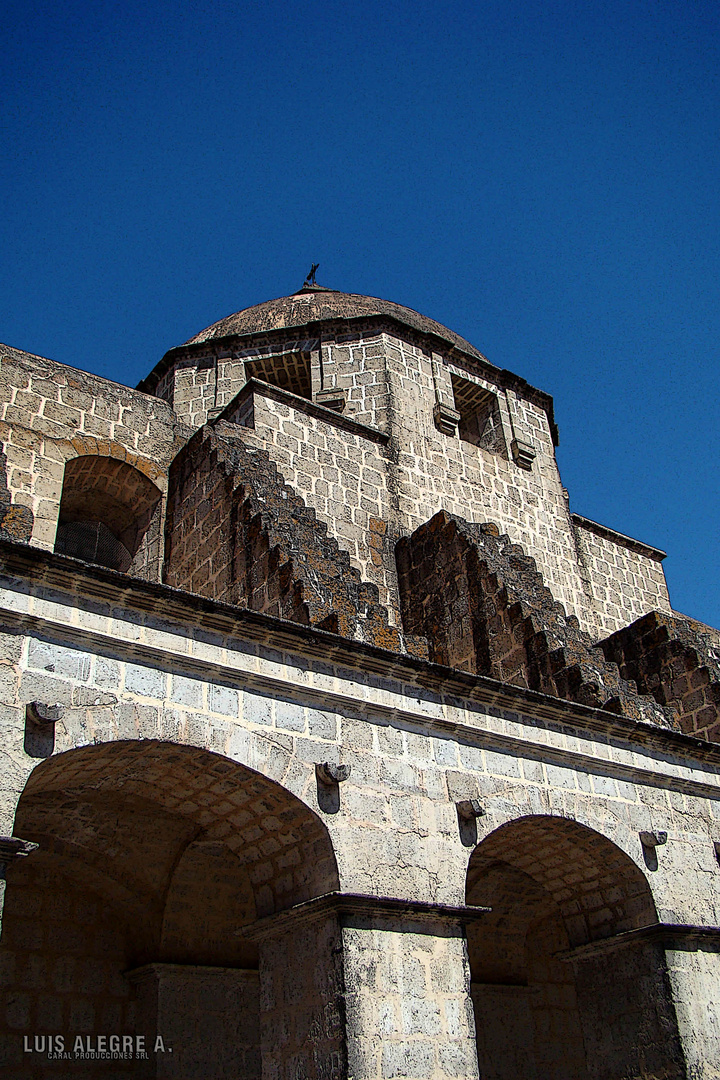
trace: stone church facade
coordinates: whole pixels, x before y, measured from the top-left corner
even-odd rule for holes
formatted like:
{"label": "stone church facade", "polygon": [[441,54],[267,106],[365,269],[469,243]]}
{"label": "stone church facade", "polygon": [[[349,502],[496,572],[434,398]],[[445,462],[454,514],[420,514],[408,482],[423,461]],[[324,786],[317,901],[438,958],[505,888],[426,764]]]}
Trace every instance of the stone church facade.
{"label": "stone church facade", "polygon": [[0,348],[0,522],[3,919],[0,964],[3,1076],[290,1080],[710,1080],[720,1073],[720,633],[672,611],[658,550],[570,512],[553,453],[557,438],[551,397],[490,362],[454,332],[398,304],[306,285],[296,294],[231,315],[167,354],[136,390],[4,346]]}

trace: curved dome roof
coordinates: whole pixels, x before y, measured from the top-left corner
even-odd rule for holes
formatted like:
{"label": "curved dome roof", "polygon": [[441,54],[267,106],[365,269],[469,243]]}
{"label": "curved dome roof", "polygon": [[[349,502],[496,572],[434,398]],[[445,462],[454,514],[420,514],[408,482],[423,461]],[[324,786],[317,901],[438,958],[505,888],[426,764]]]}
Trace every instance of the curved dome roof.
{"label": "curved dome roof", "polygon": [[389,317],[418,331],[435,335],[454,345],[464,352],[487,362],[480,352],[466,340],[441,324],[409,308],[393,302],[358,294],[350,294],[310,285],[292,295],[261,303],[221,319],[185,342],[183,347],[200,345],[209,341],[304,326],[313,322],[354,319],[376,316]]}

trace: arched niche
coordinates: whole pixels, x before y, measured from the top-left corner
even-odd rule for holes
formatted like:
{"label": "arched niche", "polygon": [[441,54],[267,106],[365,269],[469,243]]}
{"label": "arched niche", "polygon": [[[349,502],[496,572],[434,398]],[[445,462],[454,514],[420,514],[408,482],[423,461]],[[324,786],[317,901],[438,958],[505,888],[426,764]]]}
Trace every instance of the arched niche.
{"label": "arched niche", "polygon": [[681,1052],[662,948],[623,935],[658,923],[650,886],[640,867],[609,839],[572,819],[537,815],[520,818],[498,827],[477,846],[469,861],[466,889],[467,903],[490,906],[493,912],[468,930],[468,944],[481,1076],[486,1080],[512,1080],[520,1074],[527,1080],[607,1080],[619,1076],[683,1077]]}
{"label": "arched niche", "polygon": [[[260,1004],[258,943],[244,931],[258,921],[339,887],[336,861],[327,829],[314,812],[286,789],[244,765],[203,749],[149,740],[110,743],[73,749],[45,761],[32,772],[16,810],[15,832],[40,844],[32,856],[13,866],[8,883],[0,951],[5,971],[14,971],[10,999],[23,1001],[27,1017],[8,1012],[2,1019],[10,1045],[21,1021],[23,1030],[73,1032],[89,1036],[114,1031],[176,1039],[176,1064],[165,1062],[163,1076],[237,1075],[252,1080],[260,1077]],[[13,1076],[34,1076],[32,1062],[21,1054],[13,1065]],[[143,1063],[136,1062],[131,1075],[145,1076]],[[57,1061],[54,1074],[64,1077],[66,1065]]]}
{"label": "arched niche", "polygon": [[66,461],[55,545],[55,551],[151,580],[157,580],[161,554],[161,491],[147,476],[126,462],[109,457],[83,455]]}

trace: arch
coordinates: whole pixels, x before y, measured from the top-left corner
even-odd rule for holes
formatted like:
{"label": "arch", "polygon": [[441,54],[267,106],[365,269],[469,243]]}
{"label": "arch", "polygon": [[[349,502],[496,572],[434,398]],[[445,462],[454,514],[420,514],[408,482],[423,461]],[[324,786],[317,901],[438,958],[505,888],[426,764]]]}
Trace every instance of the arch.
{"label": "arch", "polygon": [[[644,874],[628,855],[603,835],[572,819],[539,815],[532,815],[505,823],[488,835],[474,851],[468,867],[466,896],[483,896],[488,886],[483,881],[503,864],[511,868],[516,879],[530,882],[551,897],[561,912],[571,947],[656,923],[657,917],[650,887]],[[485,903],[485,900],[473,899],[472,903]]]}
{"label": "arch", "polygon": [[[45,760],[29,777],[16,811],[16,831],[40,844],[33,857],[14,867],[6,898],[2,948],[17,970],[19,987],[33,1016],[55,1017],[50,1029],[90,1033],[111,1030],[141,1033],[159,1029],[161,1014],[172,1025],[195,1031],[184,1051],[220,1074],[228,1060],[238,1076],[258,1077],[259,1031],[258,945],[242,931],[258,920],[340,887],[330,835],[318,815],[280,784],[231,759],[202,748],[152,740],[127,740],[75,748]],[[204,1012],[218,1045],[210,1051],[202,1033]],[[36,971],[34,989],[27,990],[27,971]],[[17,1075],[22,1076],[25,1063],[19,1060]]]}
{"label": "arch", "polygon": [[[18,805],[15,829],[42,836],[41,850],[53,850],[59,842],[63,859],[77,859],[82,851],[86,863],[141,897],[160,888],[158,875],[165,871],[163,863],[155,863],[150,877],[149,862],[138,857],[136,843],[153,843],[151,835],[139,842],[131,819],[145,820],[153,807],[165,818],[173,818],[178,847],[170,856],[170,833],[157,834],[157,844],[167,849],[167,884],[178,873],[180,855],[200,843],[208,856],[215,857],[220,846],[231,852],[253,886],[253,915],[265,916],[339,887],[337,866],[326,826],[308,806],[280,784],[239,763],[206,749],[155,740],[129,740],[82,747],[49,758],[32,771]],[[117,815],[121,810],[128,818],[122,843],[100,824],[101,814]],[[106,859],[108,845],[112,846],[114,866],[110,868]]]}
{"label": "arch", "polygon": [[157,577],[160,555],[160,524],[162,492],[148,477],[127,462],[106,456],[84,455],[67,460],[65,467],[55,546],[56,551],[140,576]]}
{"label": "arch", "polygon": [[676,1022],[662,952],[657,945],[617,946],[618,935],[658,923],[650,886],[641,868],[609,838],[575,820],[547,815],[528,815],[500,825],[486,836],[470,855],[466,881],[467,903],[492,907],[491,913],[468,931],[468,945],[482,1077],[505,1080],[517,1076],[607,1080],[618,1075],[682,1076]]}
{"label": "arch", "polygon": [[123,444],[110,439],[105,439],[85,434],[78,434],[71,439],[58,441],[57,445],[66,461],[81,456],[89,456],[108,457],[128,464],[142,473],[164,492],[167,487],[167,464],[161,464],[155,460],[134,452]]}

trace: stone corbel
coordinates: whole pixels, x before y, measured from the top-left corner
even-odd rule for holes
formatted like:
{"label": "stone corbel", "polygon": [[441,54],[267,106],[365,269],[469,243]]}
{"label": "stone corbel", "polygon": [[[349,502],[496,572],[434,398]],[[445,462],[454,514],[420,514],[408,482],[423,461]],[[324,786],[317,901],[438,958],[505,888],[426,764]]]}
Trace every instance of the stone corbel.
{"label": "stone corbel", "polygon": [[436,427],[444,434],[451,436],[456,435],[458,426],[460,419],[460,413],[449,405],[439,402],[435,405],[433,412],[433,416]]}
{"label": "stone corbel", "polygon": [[465,799],[456,802],[456,807],[459,818],[464,822],[469,822],[485,815],[485,810],[478,799]]}
{"label": "stone corbel", "polygon": [[533,462],[536,456],[536,451],[533,445],[525,441],[515,438],[512,442],[511,446],[513,458],[518,466],[524,469],[528,470],[532,469]]}
{"label": "stone corbel", "polygon": [[36,724],[42,727],[50,727],[62,719],[64,714],[64,709],[62,705],[58,704],[46,704],[38,701],[28,702],[26,709],[26,718]]}
{"label": "stone corbel", "polygon": [[642,846],[650,849],[667,844],[668,836],[667,831],[640,831],[639,836]]}
{"label": "stone corbel", "polygon": [[318,390],[315,396],[315,400],[317,404],[341,413],[345,410],[347,395],[345,389],[341,388],[326,388],[328,389]]}
{"label": "stone corbel", "polygon": [[38,844],[30,841],[26,841],[16,837],[6,837],[0,837],[0,880],[5,880],[6,871],[9,864],[18,859],[26,857],[38,848]]}
{"label": "stone corbel", "polygon": [[351,765],[326,762],[316,764],[316,774],[318,779],[325,785],[333,785],[338,784],[347,780],[351,773]]}

